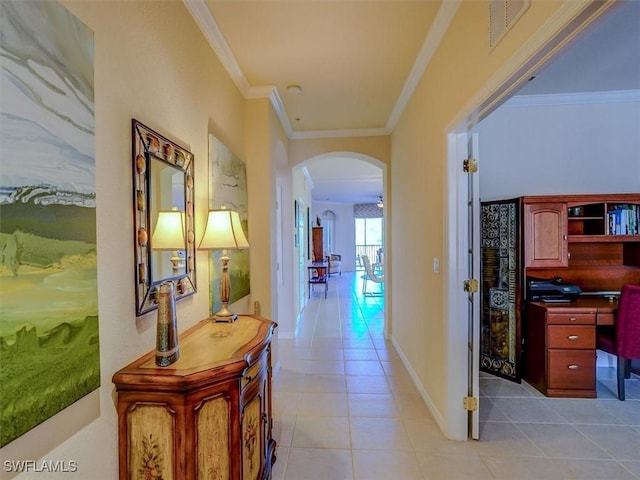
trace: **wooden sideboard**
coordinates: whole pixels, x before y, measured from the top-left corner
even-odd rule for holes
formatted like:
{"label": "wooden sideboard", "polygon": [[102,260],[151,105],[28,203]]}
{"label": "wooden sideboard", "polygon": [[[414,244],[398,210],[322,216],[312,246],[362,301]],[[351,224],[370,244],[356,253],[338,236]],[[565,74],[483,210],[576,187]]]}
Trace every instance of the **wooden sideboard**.
{"label": "wooden sideboard", "polygon": [[528,303],[525,330],[525,342],[524,377],[527,382],[549,397],[573,397],[596,398],[596,325],[614,325],[618,302],[602,297],[582,297],[574,302],[561,304],[534,302]]}
{"label": "wooden sideboard", "polygon": [[168,367],[158,367],[155,363],[155,351],[149,352],[114,374],[113,381],[116,386],[119,423],[119,480],[132,480],[140,478],[162,478],[166,480],[261,480],[270,478],[275,455],[276,443],[272,437],[271,374],[271,359],[270,342],[276,323],[256,316],[240,315],[235,323],[215,323],[206,318],[179,336],[180,359]]}

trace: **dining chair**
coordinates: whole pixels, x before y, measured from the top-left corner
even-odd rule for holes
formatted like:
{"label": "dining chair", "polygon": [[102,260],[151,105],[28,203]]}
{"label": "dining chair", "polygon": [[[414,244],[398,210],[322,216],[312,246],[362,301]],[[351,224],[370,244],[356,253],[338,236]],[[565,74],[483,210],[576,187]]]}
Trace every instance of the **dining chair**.
{"label": "dining chair", "polygon": [[615,323],[613,326],[597,326],[596,348],[611,354],[617,356],[617,379],[618,397],[620,401],[625,401],[625,379],[630,378],[632,359],[640,359],[640,285],[633,285],[629,284],[622,287]]}
{"label": "dining chair", "polygon": [[367,282],[370,281],[380,284],[383,288],[384,284],[384,275],[382,272],[379,276],[377,273],[381,267],[379,263],[371,264],[369,257],[366,255],[361,255],[361,259],[364,265],[366,274],[362,276],[363,280],[363,296],[371,296],[382,295],[382,292],[375,293],[373,292],[367,292]]}

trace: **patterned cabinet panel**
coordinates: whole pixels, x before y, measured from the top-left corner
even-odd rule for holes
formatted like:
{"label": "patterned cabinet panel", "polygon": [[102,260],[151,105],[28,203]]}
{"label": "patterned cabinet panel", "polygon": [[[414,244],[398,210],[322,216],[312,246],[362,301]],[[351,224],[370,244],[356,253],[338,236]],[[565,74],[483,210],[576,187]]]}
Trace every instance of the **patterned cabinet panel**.
{"label": "patterned cabinet panel", "polygon": [[127,427],[128,435],[127,439],[129,456],[129,480],[162,478],[164,480],[171,480],[178,477],[174,474],[175,465],[174,456],[176,440],[175,435],[175,411],[166,404],[160,404],[134,403],[127,412]]}
{"label": "patterned cabinet panel", "polygon": [[204,400],[196,410],[196,426],[197,478],[203,480],[226,480],[230,478],[231,452],[231,447],[229,423],[230,413],[230,401],[229,396],[220,396]]}
{"label": "patterned cabinet panel", "polygon": [[258,480],[260,476],[265,448],[263,442],[265,427],[266,415],[263,415],[263,398],[262,391],[257,391],[245,406],[242,416],[242,448],[243,480]]}

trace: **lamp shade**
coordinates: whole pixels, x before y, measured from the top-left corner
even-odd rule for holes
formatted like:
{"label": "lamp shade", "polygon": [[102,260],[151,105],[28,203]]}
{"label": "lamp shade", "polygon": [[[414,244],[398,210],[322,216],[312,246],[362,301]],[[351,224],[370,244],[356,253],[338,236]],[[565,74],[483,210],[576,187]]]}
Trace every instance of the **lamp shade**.
{"label": "lamp shade", "polygon": [[152,250],[185,250],[185,244],[184,226],[183,217],[183,212],[175,210],[170,211],[160,211],[158,214],[156,225],[152,235],[151,246]]}
{"label": "lamp shade", "polygon": [[236,211],[223,209],[209,211],[205,232],[200,243],[199,248],[209,250],[224,250],[245,249],[250,247],[243,231],[239,215]]}

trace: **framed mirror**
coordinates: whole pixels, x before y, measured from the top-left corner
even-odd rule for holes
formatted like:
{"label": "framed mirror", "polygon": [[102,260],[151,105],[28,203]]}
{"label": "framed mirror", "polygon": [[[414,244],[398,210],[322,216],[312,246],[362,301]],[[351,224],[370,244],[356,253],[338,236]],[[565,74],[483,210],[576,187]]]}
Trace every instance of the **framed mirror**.
{"label": "framed mirror", "polygon": [[135,280],[136,288],[136,315],[139,316],[157,308],[156,293],[158,285],[164,281],[173,281],[176,300],[196,293],[195,268],[194,193],[194,155],[133,118],[132,123],[132,155],[133,159]]}

